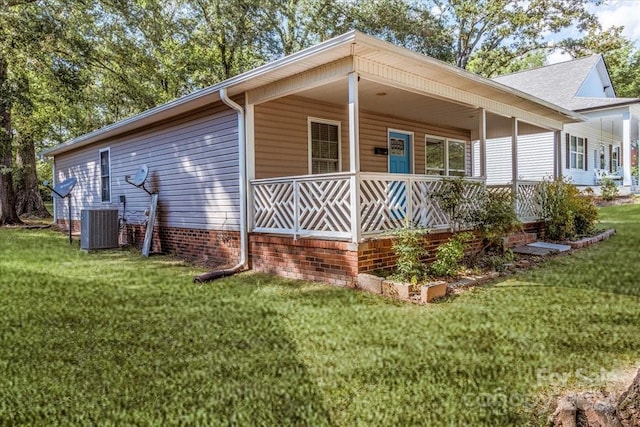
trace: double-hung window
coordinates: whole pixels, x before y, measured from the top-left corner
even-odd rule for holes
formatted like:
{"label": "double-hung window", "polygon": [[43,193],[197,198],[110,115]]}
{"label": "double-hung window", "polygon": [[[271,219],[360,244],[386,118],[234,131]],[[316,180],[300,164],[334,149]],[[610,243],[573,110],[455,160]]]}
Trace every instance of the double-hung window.
{"label": "double-hung window", "polygon": [[430,175],[457,176],[465,176],[466,152],[466,143],[463,141],[455,140],[439,137],[427,136],[425,139],[425,174]]}
{"label": "double-hung window", "polygon": [[570,136],[570,168],[575,169],[585,169],[585,160],[586,144],[584,138],[575,136]]}
{"label": "double-hung window", "polygon": [[309,128],[309,146],[310,150],[309,168],[311,174],[333,173],[339,172],[341,168],[340,161],[340,122],[313,118],[308,118]]}
{"label": "double-hung window", "polygon": [[100,162],[100,173],[101,195],[101,202],[111,202],[111,191],[110,168],[110,151],[108,148],[100,150],[99,154]]}

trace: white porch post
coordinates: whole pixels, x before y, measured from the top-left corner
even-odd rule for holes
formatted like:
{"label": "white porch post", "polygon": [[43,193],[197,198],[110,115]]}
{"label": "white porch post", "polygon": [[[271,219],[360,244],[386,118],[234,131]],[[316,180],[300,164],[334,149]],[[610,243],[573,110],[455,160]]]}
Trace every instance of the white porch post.
{"label": "white porch post", "polygon": [[514,117],[512,119],[512,139],[511,144],[512,166],[512,178],[513,192],[514,196],[517,196],[518,165],[518,156],[517,152],[518,136],[518,119]]}
{"label": "white porch post", "polygon": [[558,130],[554,132],[554,161],[553,178],[556,179],[560,178],[562,174],[562,165],[561,152],[562,154],[561,145],[561,132],[562,131]]}
{"label": "white porch post", "polygon": [[247,229],[250,233],[254,227],[253,215],[254,213],[254,195],[252,189],[251,180],[255,179],[255,145],[254,104],[249,103],[248,96],[245,95],[245,111],[246,165],[247,187],[246,191],[247,197]]}
{"label": "white porch post", "polygon": [[623,186],[629,186],[632,184],[631,175],[631,116],[629,112],[623,113],[622,139],[623,161],[622,165],[623,167]]}
{"label": "white porch post", "polygon": [[486,110],[483,108],[479,108],[479,133],[478,137],[479,141],[479,149],[480,177],[486,178],[487,174],[486,161]]}
{"label": "white porch post", "polygon": [[359,151],[359,113],[358,90],[358,84],[359,76],[355,71],[348,74],[348,104],[349,126],[349,155],[350,172],[352,175],[350,181],[351,228],[352,236],[352,243],[357,243],[361,240],[360,213],[359,202],[360,198],[359,179],[360,166]]}

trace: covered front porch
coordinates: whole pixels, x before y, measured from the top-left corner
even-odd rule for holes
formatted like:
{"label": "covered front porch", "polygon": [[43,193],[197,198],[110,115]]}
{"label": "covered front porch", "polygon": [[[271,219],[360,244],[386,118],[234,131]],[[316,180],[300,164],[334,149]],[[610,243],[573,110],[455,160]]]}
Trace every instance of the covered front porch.
{"label": "covered front porch", "polygon": [[[519,181],[517,154],[519,136],[553,131],[558,143],[563,124],[580,120],[575,114],[488,80],[380,41],[367,39],[365,44],[355,45],[349,56],[247,92],[245,99],[249,188],[248,225],[252,233],[273,233],[295,237],[335,239],[358,243],[402,226],[407,221],[432,229],[450,229],[449,219],[432,195],[441,189],[445,177],[464,176],[468,201],[485,188],[487,139],[510,136],[512,142],[508,165],[513,179],[506,189],[517,196],[517,212],[524,221],[535,221],[538,216],[533,196],[535,183]],[[476,160],[472,147],[479,147]],[[560,171],[559,159],[554,170]],[[505,191],[504,185],[494,191]]]}

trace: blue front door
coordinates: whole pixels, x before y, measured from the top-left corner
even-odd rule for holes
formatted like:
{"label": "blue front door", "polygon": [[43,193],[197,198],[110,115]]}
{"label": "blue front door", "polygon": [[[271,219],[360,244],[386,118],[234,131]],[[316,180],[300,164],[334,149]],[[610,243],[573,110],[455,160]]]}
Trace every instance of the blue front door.
{"label": "blue front door", "polygon": [[411,173],[411,137],[405,133],[389,132],[389,172],[394,173]]}
{"label": "blue front door", "polygon": [[[389,132],[389,173],[407,174],[411,173],[411,142],[410,135],[396,132]],[[407,190],[405,181],[391,181],[389,187],[388,193],[391,218],[395,220],[404,220],[407,210]]]}

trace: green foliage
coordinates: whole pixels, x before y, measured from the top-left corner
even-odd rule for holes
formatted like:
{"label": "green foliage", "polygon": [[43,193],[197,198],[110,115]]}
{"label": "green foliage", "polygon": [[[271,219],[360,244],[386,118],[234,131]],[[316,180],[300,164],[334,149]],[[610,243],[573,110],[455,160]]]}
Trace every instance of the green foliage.
{"label": "green foliage", "polygon": [[464,258],[467,245],[473,238],[472,234],[468,232],[465,232],[454,235],[445,243],[439,246],[436,251],[436,259],[431,265],[429,271],[436,276],[455,276],[460,269],[461,263]]}
{"label": "green foliage", "polygon": [[613,200],[618,197],[619,193],[618,187],[614,181],[609,178],[603,178],[601,185],[601,196],[603,200],[608,201]]}
{"label": "green foliage", "polygon": [[426,250],[423,245],[423,236],[428,233],[427,229],[415,227],[407,220],[403,227],[393,232],[394,240],[392,247],[393,252],[397,256],[396,269],[393,278],[405,282],[417,283],[424,273],[424,264],[422,260],[428,255]]}
{"label": "green foliage", "polygon": [[543,214],[547,228],[547,238],[560,241],[569,239],[592,232],[597,219],[597,210],[591,196],[581,194],[577,187],[564,179],[560,178],[555,180],[546,180],[541,183],[539,189]]}
{"label": "green foliage", "polygon": [[474,210],[471,214],[471,222],[475,228],[479,231],[485,242],[484,250],[488,247],[501,247],[502,239],[510,233],[520,228],[521,224],[517,217],[514,207],[514,199],[510,192],[500,192],[485,190],[479,197],[478,209]]}
{"label": "green foliage", "polygon": [[490,268],[494,271],[500,272],[505,270],[505,264],[511,263],[515,260],[515,256],[511,249],[508,249],[501,253],[493,253],[489,254],[483,258],[483,262]]}
{"label": "green foliage", "polygon": [[456,231],[460,230],[461,226],[469,221],[471,212],[469,204],[470,200],[467,196],[469,186],[480,185],[480,184],[469,182],[462,177],[450,178],[446,177],[442,179],[440,188],[431,194],[431,197],[437,202],[440,207],[448,216],[452,231]]}

